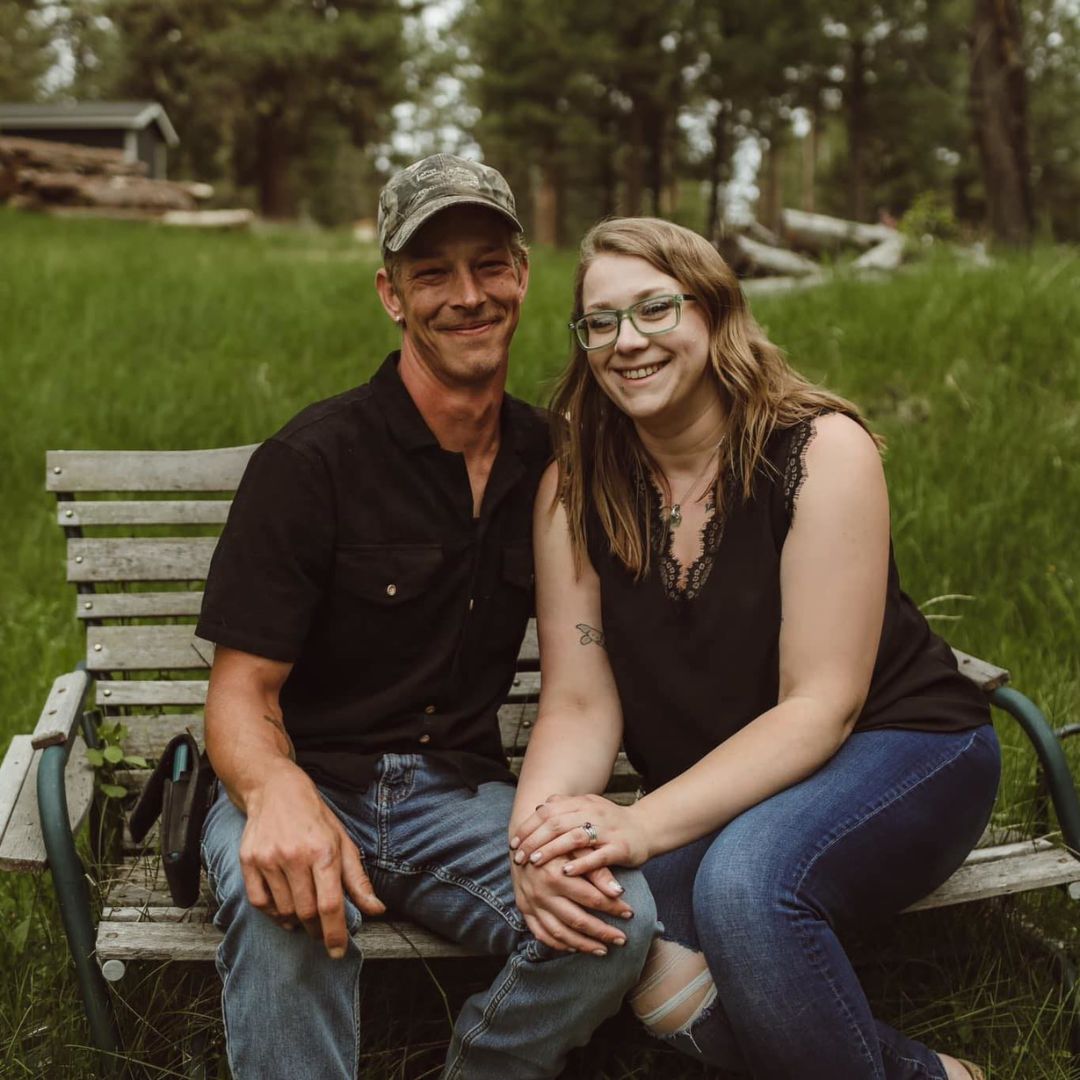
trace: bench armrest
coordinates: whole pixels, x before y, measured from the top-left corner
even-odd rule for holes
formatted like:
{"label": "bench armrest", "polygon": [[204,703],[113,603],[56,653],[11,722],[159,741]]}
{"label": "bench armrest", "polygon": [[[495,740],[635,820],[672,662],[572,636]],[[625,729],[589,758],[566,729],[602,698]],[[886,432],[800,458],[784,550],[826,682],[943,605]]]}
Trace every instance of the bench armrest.
{"label": "bench armrest", "polygon": [[1015,718],[1033,745],[1040,765],[1046,778],[1050,794],[1066,846],[1080,856],[1080,802],[1061,742],[1043,714],[1033,702],[1024,695],[1011,687],[999,686],[989,694],[990,702]]}
{"label": "bench armrest", "polygon": [[86,671],[78,670],[60,676],[55,679],[32,735],[32,746],[36,750],[49,746],[63,745],[69,742],[82,713],[82,706],[91,679]]}

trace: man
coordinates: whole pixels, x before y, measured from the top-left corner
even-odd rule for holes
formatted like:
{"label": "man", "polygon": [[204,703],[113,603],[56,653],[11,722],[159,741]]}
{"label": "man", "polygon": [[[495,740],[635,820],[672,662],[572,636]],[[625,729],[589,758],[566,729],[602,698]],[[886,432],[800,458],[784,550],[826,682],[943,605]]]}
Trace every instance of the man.
{"label": "man", "polygon": [[363,918],[390,909],[482,952],[511,954],[491,989],[468,1000],[456,1025],[444,1076],[503,1079],[557,1076],[569,1048],[583,1043],[637,979],[655,928],[651,899],[638,874],[580,882],[545,867],[562,894],[533,936],[514,903],[506,844],[513,792],[496,721],[531,607],[531,503],[549,452],[543,416],[504,393],[509,348],[528,283],[528,261],[511,191],[495,169],[439,154],[392,177],[380,197],[379,236],[385,262],[374,283],[385,310],[402,328],[402,343],[368,384],[307,408],[256,451],[241,483],[210,572],[198,634],[217,643],[206,708],[206,744],[222,787],[204,826],[203,854],[225,936],[218,953],[230,1065],[237,1080],[278,1077],[351,1078],[356,1074]]}

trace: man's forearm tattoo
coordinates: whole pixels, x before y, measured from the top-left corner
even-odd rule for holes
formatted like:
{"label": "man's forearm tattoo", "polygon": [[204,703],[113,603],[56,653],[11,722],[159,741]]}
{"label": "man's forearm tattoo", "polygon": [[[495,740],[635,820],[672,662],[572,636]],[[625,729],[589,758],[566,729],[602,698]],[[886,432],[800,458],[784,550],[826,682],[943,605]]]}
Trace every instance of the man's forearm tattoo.
{"label": "man's forearm tattoo", "polygon": [[579,644],[584,645],[595,644],[603,648],[605,647],[605,638],[603,632],[597,628],[592,627],[586,624],[576,624],[576,628],[581,634]]}
{"label": "man's forearm tattoo", "polygon": [[288,748],[287,753],[291,761],[296,762],[296,755],[293,743],[285,728],[283,721],[279,718],[268,714],[264,714],[263,719],[273,726],[284,738]]}

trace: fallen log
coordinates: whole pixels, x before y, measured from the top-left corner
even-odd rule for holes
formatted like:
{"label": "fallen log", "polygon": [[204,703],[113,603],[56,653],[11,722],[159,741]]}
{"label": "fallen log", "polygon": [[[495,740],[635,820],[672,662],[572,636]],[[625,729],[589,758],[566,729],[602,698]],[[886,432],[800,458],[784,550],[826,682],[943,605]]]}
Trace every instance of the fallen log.
{"label": "fallen log", "polygon": [[242,229],[250,227],[254,220],[254,213],[248,209],[221,209],[219,210],[168,211],[160,219],[163,224],[170,226],[210,229]]}
{"label": "fallen log", "polygon": [[894,236],[897,231],[885,225],[860,223],[793,209],[784,209],[781,213],[781,231],[783,238],[795,247],[814,252],[830,251],[845,247],[869,248]]}
{"label": "fallen log", "polygon": [[872,270],[891,271],[897,269],[902,262],[907,244],[905,237],[899,232],[893,231],[893,235],[888,237],[856,259],[853,265],[856,270]]}
{"label": "fallen log", "polygon": [[745,236],[737,237],[737,242],[747,261],[753,274],[780,275],[792,277],[804,277],[819,273],[821,268],[813,261],[795,252],[762,243]]}

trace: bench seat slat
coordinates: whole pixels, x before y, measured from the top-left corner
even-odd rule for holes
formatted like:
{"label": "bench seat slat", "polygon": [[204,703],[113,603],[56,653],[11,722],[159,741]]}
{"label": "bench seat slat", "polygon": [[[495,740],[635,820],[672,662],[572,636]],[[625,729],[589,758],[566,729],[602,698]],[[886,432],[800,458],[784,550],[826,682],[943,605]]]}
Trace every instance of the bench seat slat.
{"label": "bench seat slat", "polygon": [[[40,824],[37,795],[37,770],[43,750],[36,750],[23,780],[14,806],[0,842],[0,869],[20,871],[37,871],[45,868],[47,860]],[[65,778],[69,819],[73,832],[80,826],[89,809],[94,789],[94,772],[86,759],[86,749],[81,737],[77,737],[72,746],[66,769]]]}
{"label": "bench seat slat", "polygon": [[957,661],[960,673],[967,677],[986,693],[1005,685],[1010,680],[1010,674],[1007,670],[975,657],[954,648],[953,653]]}
{"label": "bench seat slat", "polygon": [[85,527],[107,525],[219,525],[226,521],[231,500],[148,500],[138,501],[93,501],[85,500],[62,502],[57,505],[57,522],[64,527]]}
{"label": "bench seat slat", "polygon": [[105,680],[96,681],[95,694],[96,705],[105,706],[202,706],[205,702],[208,685],[206,679],[184,680]]}
{"label": "bench seat slat", "polygon": [[[168,900],[165,891],[147,895],[143,902],[137,892],[129,889],[111,894],[98,931],[97,960],[212,960],[221,933],[206,921],[206,908],[178,909],[167,904],[150,906],[151,896]],[[913,911],[945,906],[1080,880],[1080,862],[1059,848],[1038,849],[1027,844],[1027,851],[1011,851],[999,858],[966,863],[943,887],[906,910]],[[368,921],[357,937],[367,959],[400,959],[421,955],[431,958],[475,955],[467,950],[414,925],[390,920]]]}
{"label": "bench seat slat", "polygon": [[64,493],[93,492],[179,492],[183,491],[230,492],[235,490],[251,455],[258,444],[237,447],[176,451],[93,451],[67,450],[49,451],[46,455],[46,487],[48,491]]}

